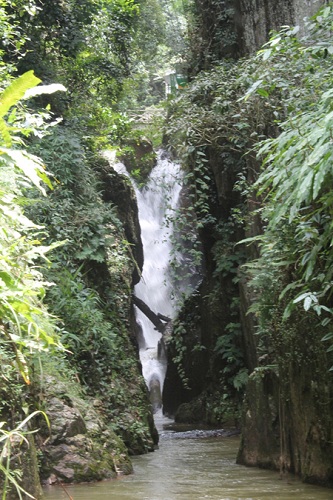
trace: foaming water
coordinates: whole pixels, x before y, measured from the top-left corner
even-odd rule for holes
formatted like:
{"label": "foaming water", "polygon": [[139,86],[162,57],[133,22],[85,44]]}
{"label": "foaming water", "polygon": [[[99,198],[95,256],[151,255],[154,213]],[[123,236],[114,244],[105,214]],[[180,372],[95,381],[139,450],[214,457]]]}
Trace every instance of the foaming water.
{"label": "foaming water", "polygon": [[[159,449],[152,453],[133,458],[134,474],[117,480],[66,487],[67,494],[56,485],[46,490],[46,500],[61,500],[68,499],[68,494],[75,500],[326,500],[333,499],[333,490],[302,484],[292,476],[281,480],[278,473],[254,468],[248,468],[234,463],[240,441],[238,437],[217,437],[189,439],[177,438],[177,432],[170,430],[163,430],[161,437]],[[161,430],[166,422],[161,415],[154,419]]]}
{"label": "foaming water", "polygon": [[[136,194],[144,256],[144,262],[141,281],[135,286],[134,294],[140,299],[156,314],[159,313],[173,320],[176,312],[175,304],[172,300],[172,286],[169,276],[169,270],[170,254],[172,247],[170,236],[172,232],[172,213],[177,206],[182,186],[182,177],[179,165],[167,158],[164,152],[160,151],[157,157],[157,164],[152,170],[148,181],[144,189],[139,189],[122,163],[117,163],[112,152],[107,153],[106,156],[115,170],[120,174],[126,175],[131,181]],[[167,365],[165,353],[163,349],[158,350],[158,344],[161,338],[161,333],[155,329],[154,325],[140,309],[135,307],[136,322],[141,333],[138,337],[140,358],[142,366],[142,373],[147,385],[150,390],[154,389],[158,399],[157,407],[161,407],[162,401],[161,394],[162,394]]]}
{"label": "foaming water", "polygon": [[[158,157],[157,165],[151,172],[149,181],[143,191],[136,189],[144,257],[144,263],[141,280],[135,287],[135,293],[137,297],[144,301],[155,314],[159,313],[170,318],[174,317],[175,309],[171,299],[172,287],[168,275],[171,248],[170,235],[172,227],[169,217],[177,205],[181,188],[179,165],[166,158],[160,153]],[[153,323],[136,307],[136,315],[137,321],[142,330],[142,335],[144,340],[140,346],[140,356],[144,378],[149,388],[158,381],[160,392],[162,392],[166,371],[166,360],[163,352],[158,352],[158,343],[161,338],[161,333],[156,330]]]}

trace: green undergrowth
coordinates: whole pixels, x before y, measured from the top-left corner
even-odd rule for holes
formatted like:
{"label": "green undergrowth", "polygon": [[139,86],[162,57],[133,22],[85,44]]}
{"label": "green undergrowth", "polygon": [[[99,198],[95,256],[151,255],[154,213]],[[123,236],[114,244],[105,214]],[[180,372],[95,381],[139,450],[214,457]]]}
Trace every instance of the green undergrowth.
{"label": "green undergrowth", "polygon": [[144,381],[139,372],[136,350],[131,340],[131,286],[133,266],[122,224],[118,217],[117,207],[103,201],[102,194],[104,186],[99,183],[96,169],[102,160],[86,151],[75,133],[65,127],[46,137],[41,146],[36,144],[32,147],[43,155],[48,169],[54,176],[54,190],[46,199],[32,205],[29,210],[35,221],[48,227],[48,242],[64,240],[63,247],[54,253],[52,262],[44,272],[47,279],[53,284],[46,296],[46,301],[51,312],[61,319],[61,340],[67,351],[67,361],[89,397],[101,398],[105,415],[111,426],[125,441],[132,453],[140,453],[152,448],[152,426]]}
{"label": "green undergrowth", "polygon": [[[293,314],[300,314],[305,322],[320,332],[309,336],[321,359],[323,349],[327,349],[325,369],[330,369],[332,350],[331,316],[332,312],[331,219],[331,145],[332,49],[330,37],[333,7],[329,5],[307,22],[305,36],[299,37],[298,28],[284,27],[280,32],[272,33],[270,41],[253,57],[237,61],[222,61],[209,70],[200,72],[182,94],[171,100],[165,134],[181,161],[190,182],[190,191],[193,201],[190,208],[196,215],[195,224],[204,249],[204,268],[210,287],[204,287],[203,303],[209,304],[212,315],[221,316],[220,326],[205,347],[211,349],[218,362],[212,368],[218,387],[229,379],[229,388],[222,389],[227,398],[232,394],[231,388],[244,390],[248,376],[238,288],[240,278],[252,281],[251,302],[258,334],[254,342],[259,348],[259,356],[266,356],[270,366],[278,361],[284,366],[285,359],[296,361],[291,344],[282,351],[267,340],[288,331]],[[190,320],[189,327],[176,325],[174,362],[178,365],[181,378],[188,383],[188,375],[184,367],[189,354],[185,338],[194,334]],[[236,363],[237,369],[229,371],[230,363]],[[294,332],[296,344],[300,334],[298,330]],[[223,382],[218,378],[220,368],[223,374]],[[205,316],[201,309],[198,321]],[[276,309],[280,315],[277,322]]]}
{"label": "green undergrowth", "polygon": [[163,143],[163,126],[165,119],[165,113],[163,101],[159,105],[148,107],[137,114],[127,116],[127,130],[122,133],[123,134],[113,141],[113,145],[117,147],[117,158],[124,163],[131,176],[139,187],[143,187],[146,183],[148,179],[152,169],[156,165],[157,155],[157,150],[161,148]]}

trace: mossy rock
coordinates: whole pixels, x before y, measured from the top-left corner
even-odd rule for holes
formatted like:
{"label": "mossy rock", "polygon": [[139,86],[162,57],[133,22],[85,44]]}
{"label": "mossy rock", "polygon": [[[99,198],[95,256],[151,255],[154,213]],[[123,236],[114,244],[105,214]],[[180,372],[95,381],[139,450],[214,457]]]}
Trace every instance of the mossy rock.
{"label": "mossy rock", "polygon": [[205,406],[200,398],[195,399],[190,402],[181,404],[178,408],[175,415],[175,422],[180,423],[200,423],[205,421],[206,417],[206,413]]}
{"label": "mossy rock", "polygon": [[128,139],[122,148],[118,156],[120,160],[124,163],[127,169],[136,180],[137,180],[138,184],[142,184],[146,183],[151,171],[154,167],[156,165],[157,157],[156,153],[150,140],[144,137]]}
{"label": "mossy rock", "polygon": [[200,395],[189,402],[183,403],[179,406],[175,414],[175,421],[178,423],[182,423],[195,424],[199,423],[214,426],[214,427],[223,425],[229,428],[238,427],[238,416],[239,411],[236,403],[229,399],[225,399],[223,392],[217,391],[211,391],[208,389],[207,391],[203,391]]}
{"label": "mossy rock", "polygon": [[101,405],[99,400],[85,399],[81,396],[79,387],[73,387],[74,383],[69,381],[65,382],[57,380],[52,376],[46,376],[44,380],[44,390],[46,401],[46,410],[51,426],[51,433],[47,436],[49,430],[42,426],[40,438],[40,447],[43,456],[41,472],[42,479],[49,484],[60,482],[71,483],[92,481],[113,478],[120,474],[127,474],[132,472],[132,465],[125,444],[107,424],[100,409]]}

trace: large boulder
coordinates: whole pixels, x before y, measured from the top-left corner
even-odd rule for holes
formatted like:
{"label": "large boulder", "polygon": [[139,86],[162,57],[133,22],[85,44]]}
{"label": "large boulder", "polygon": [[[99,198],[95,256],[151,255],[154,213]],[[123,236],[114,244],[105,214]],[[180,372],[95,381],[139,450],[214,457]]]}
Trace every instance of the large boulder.
{"label": "large boulder", "polygon": [[52,376],[47,376],[44,385],[45,396],[47,401],[47,413],[50,423],[50,430],[43,423],[39,437],[39,444],[43,454],[41,475],[44,482],[51,484],[59,482],[67,483],[99,480],[115,477],[120,474],[127,474],[132,472],[132,466],[125,445],[106,423],[103,418],[103,409],[100,400],[83,401],[79,393],[79,389],[75,385],[57,381]]}
{"label": "large boulder", "polygon": [[119,158],[124,164],[129,172],[141,183],[145,183],[147,180],[151,171],[156,164],[157,158],[156,152],[155,152],[151,141],[145,137],[140,136],[127,139],[119,154]]}

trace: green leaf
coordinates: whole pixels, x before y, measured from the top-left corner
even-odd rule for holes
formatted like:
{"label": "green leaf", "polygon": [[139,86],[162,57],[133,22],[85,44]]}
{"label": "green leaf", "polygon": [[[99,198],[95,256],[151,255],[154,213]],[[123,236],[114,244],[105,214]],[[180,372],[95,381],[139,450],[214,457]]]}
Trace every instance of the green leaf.
{"label": "green leaf", "polygon": [[307,296],[304,301],[304,310],[307,311],[309,310],[312,304],[312,301],[311,296]]}
{"label": "green leaf", "polygon": [[322,186],[327,177],[327,172],[325,168],[322,167],[317,169],[319,170],[315,173],[314,177],[313,186],[313,199],[315,200],[318,196],[320,192]]}
{"label": "green leaf", "polygon": [[271,47],[272,46],[274,46],[278,44],[278,42],[279,44],[281,40],[281,36],[279,36],[275,38],[270,42]]}
{"label": "green leaf", "polygon": [[330,340],[333,339],[333,332],[331,332],[327,333],[324,337],[323,336],[321,340],[324,341]]}
{"label": "green leaf", "polygon": [[10,147],[12,144],[12,139],[6,123],[4,119],[2,118],[0,118],[0,135],[2,136],[4,143],[7,147]]}
{"label": "green leaf", "polygon": [[17,104],[19,100],[23,98],[27,90],[32,88],[42,81],[34,75],[33,71],[28,71],[21,76],[16,79],[4,90],[0,96],[0,118],[4,117],[9,110],[13,105]]}
{"label": "green leaf", "polygon": [[272,49],[266,49],[261,52],[263,54],[262,59],[264,61],[266,61],[270,56],[272,52]]}
{"label": "green leaf", "polygon": [[6,154],[14,163],[37,188],[46,196],[46,192],[44,188],[41,183],[43,180],[52,190],[52,185],[45,172],[43,163],[39,158],[24,151],[9,149],[0,147],[0,153]]}
{"label": "green leaf", "polygon": [[242,100],[247,101],[249,98],[257,89],[262,84],[263,80],[264,79],[260,79],[258,80],[252,84],[252,85],[248,90],[245,95],[245,96],[238,100],[240,101]]}
{"label": "green leaf", "polygon": [[331,7],[329,6],[325,8],[322,12],[322,16],[325,18],[326,18],[330,15],[331,9]]}
{"label": "green leaf", "polygon": [[269,93],[264,89],[262,88],[258,88],[257,91],[258,94],[262,96],[267,98],[269,97]]}

